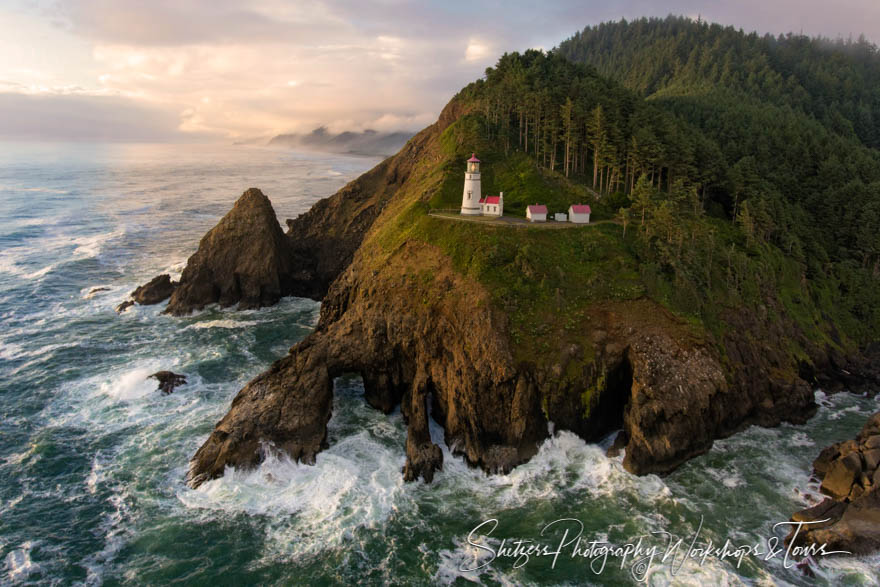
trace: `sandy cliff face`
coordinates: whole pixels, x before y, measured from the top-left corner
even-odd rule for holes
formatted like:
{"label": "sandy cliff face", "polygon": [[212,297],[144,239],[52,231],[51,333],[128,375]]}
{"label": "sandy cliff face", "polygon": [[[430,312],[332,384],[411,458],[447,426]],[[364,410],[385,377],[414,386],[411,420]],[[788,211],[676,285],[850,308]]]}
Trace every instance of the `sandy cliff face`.
{"label": "sandy cliff face", "polygon": [[[751,424],[774,425],[784,420],[801,423],[815,410],[808,381],[842,372],[841,358],[814,348],[816,372],[799,372],[783,348],[795,333],[789,325],[744,313],[729,316],[732,327],[721,341],[710,340],[650,299],[595,303],[580,325],[581,343],[559,343],[549,359],[524,357],[511,347],[508,320],[481,284],[457,270],[441,250],[414,237],[379,255],[378,228],[403,214],[414,202],[427,201],[436,187],[431,172],[441,162],[440,133],[461,114],[463,108],[453,100],[436,124],[415,136],[403,150],[289,224],[287,235],[269,228],[270,205],[248,191],[239,202],[248,213],[232,213],[204,238],[168,308],[176,314],[209,303],[266,304],[287,293],[322,299],[321,319],[315,331],[238,393],[229,411],[192,459],[188,480],[194,487],[223,473],[225,466],[253,466],[271,449],[310,463],[325,446],[335,376],[356,372],[363,377],[366,402],[387,413],[400,404],[408,429],[404,478],[430,480],[442,466],[442,454],[428,433],[429,416],[441,423],[447,445],[470,463],[492,472],[504,472],[532,457],[553,425],[592,440],[622,428],[626,467],[635,473],[666,472],[710,447],[713,440]],[[236,249],[241,234],[259,234],[254,251]],[[249,259],[259,263],[257,272],[247,273]]]}

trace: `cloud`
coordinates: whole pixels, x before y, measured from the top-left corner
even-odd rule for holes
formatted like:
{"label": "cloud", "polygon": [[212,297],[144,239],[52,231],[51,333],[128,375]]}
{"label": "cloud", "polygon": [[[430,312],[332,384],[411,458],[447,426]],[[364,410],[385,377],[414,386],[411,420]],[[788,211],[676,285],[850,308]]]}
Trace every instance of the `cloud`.
{"label": "cloud", "polygon": [[[11,0],[20,3],[18,11],[0,8],[0,27],[6,34],[0,41],[0,91],[111,97],[163,114],[163,125],[172,119],[174,132],[241,138],[288,132],[307,132],[323,124],[334,131],[380,127],[384,130],[415,130],[432,121],[452,95],[483,72],[502,52],[552,46],[587,25],[627,17],[701,14],[702,18],[761,32],[803,32],[833,36],[864,33],[880,40],[880,4],[873,0],[847,0],[842,4],[802,0],[749,0],[726,4],[710,0],[672,0],[661,7],[647,0],[566,0],[537,4],[524,0],[451,0],[414,3],[404,0],[378,0],[367,5],[360,0],[150,0]],[[0,119],[16,113],[0,109]],[[41,102],[54,108],[57,102]]]}
{"label": "cloud", "polygon": [[477,41],[471,40],[468,44],[465,53],[465,61],[478,61],[486,59],[490,54],[490,49],[488,45]]}

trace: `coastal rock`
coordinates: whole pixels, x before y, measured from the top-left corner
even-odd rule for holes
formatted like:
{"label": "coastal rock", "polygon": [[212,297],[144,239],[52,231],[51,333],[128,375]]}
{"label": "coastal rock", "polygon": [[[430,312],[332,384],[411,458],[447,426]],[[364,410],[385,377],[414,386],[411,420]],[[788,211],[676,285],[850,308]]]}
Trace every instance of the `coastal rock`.
{"label": "coastal rock", "polygon": [[823,450],[814,465],[814,474],[822,480],[821,490],[832,497],[817,505],[795,513],[791,521],[806,523],[797,533],[793,529],[786,540],[798,546],[825,544],[826,550],[846,551],[855,554],[868,554],[880,550],[880,470],[878,466],[878,451],[867,446],[871,442],[880,426],[880,411],[870,417],[856,439],[838,443]]}
{"label": "coastal rock", "polygon": [[[385,412],[399,403],[407,423],[405,480],[430,480],[442,466],[442,451],[429,439],[428,416],[442,425],[447,446],[469,463],[492,473],[506,472],[532,457],[548,434],[548,421],[553,421],[557,430],[571,430],[590,440],[624,427],[627,441],[625,466],[635,473],[665,472],[711,447],[712,440],[735,426],[724,415],[744,400],[727,385],[720,362],[707,345],[684,335],[672,336],[683,328],[671,314],[650,301],[598,307],[589,320],[606,333],[592,368],[583,370],[574,380],[563,380],[541,366],[516,361],[508,344],[506,315],[489,310],[488,293],[478,284],[456,272],[448,258],[429,245],[409,243],[381,267],[365,271],[360,257],[335,281],[322,305],[318,329],[238,394],[230,410],[190,463],[189,483],[194,486],[222,474],[225,466],[251,467],[265,457],[267,446],[282,450],[295,459],[311,462],[324,446],[332,399],[332,379],[346,372],[363,376],[366,400]],[[413,266],[433,275],[431,283],[405,279]],[[580,361],[581,349],[569,348],[563,360]],[[584,390],[595,386],[602,372],[602,382],[585,405]],[[484,312],[471,312],[471,303],[488,309]]]}
{"label": "coastal rock", "polygon": [[118,313],[122,313],[126,311],[130,307],[135,305],[135,302],[132,300],[127,300],[117,305],[115,311]]}
{"label": "coastal rock", "polygon": [[267,450],[282,450],[293,459],[312,464],[318,452],[326,446],[327,423],[331,413],[333,377],[340,374],[339,366],[330,360],[326,338],[316,333],[292,348],[290,354],[277,361],[266,371],[251,381],[237,394],[230,409],[192,459],[186,482],[195,488],[205,481],[221,476],[226,465],[246,467],[257,465],[265,456]]}
{"label": "coastal rock", "polygon": [[292,294],[291,279],[293,268],[289,243],[278,222],[269,199],[258,189],[250,188],[242,194],[233,207],[201,240],[197,251],[189,259],[165,312],[175,315],[184,315],[213,303],[228,307],[237,303],[240,310],[275,304],[281,297]]}
{"label": "coastal rock", "polygon": [[170,275],[166,274],[162,274],[154,278],[149,282],[136,288],[130,295],[137,304],[144,305],[155,305],[167,299],[172,295],[178,284],[170,279]]}
{"label": "coastal rock", "polygon": [[201,240],[197,252],[189,258],[179,286],[172,296],[165,312],[181,316],[216,302],[225,307],[235,304],[241,309],[273,305],[282,297],[292,295],[322,301],[334,279],[350,265],[356,252],[373,223],[419,162],[426,143],[455,119],[458,107],[454,106],[437,123],[407,143],[400,153],[385,160],[344,187],[331,197],[320,200],[310,210],[296,218],[286,220],[287,234],[281,230],[269,199],[256,188],[249,189],[240,197],[231,211]]}
{"label": "coastal rock", "polygon": [[853,485],[860,477],[862,471],[861,464],[861,459],[857,453],[850,453],[843,457],[832,462],[821,484],[821,490],[832,497],[839,499],[844,498],[850,494]]}
{"label": "coastal rock", "polygon": [[[442,466],[442,453],[429,436],[428,417],[440,424],[450,451],[488,472],[506,472],[535,455],[552,422],[554,430],[568,430],[591,442],[621,428],[626,442],[624,466],[633,473],[666,473],[712,446],[713,441],[753,424],[773,427],[782,422],[802,423],[815,412],[814,394],[808,382],[832,369],[841,374],[845,360],[835,351],[808,346],[781,308],[768,299],[759,312],[741,308],[723,317],[729,327],[718,341],[694,329],[659,304],[647,298],[594,302],[577,324],[577,340],[544,350],[542,358],[515,354],[508,315],[481,283],[457,270],[449,256],[418,239],[383,239],[383,227],[406,234],[407,211],[422,206],[441,186],[442,174],[429,174],[433,162],[444,161],[443,130],[462,113],[453,100],[436,123],[413,138],[402,151],[288,224],[290,292],[322,299],[320,320],[314,332],[237,394],[230,409],[192,459],[188,479],[192,487],[223,474],[225,466],[252,467],[274,449],[308,463],[325,447],[335,377],[348,373],[361,375],[367,403],[387,413],[399,405],[407,424],[405,479],[431,479]],[[798,366],[784,350],[792,339],[810,350],[809,360]],[[211,282],[207,273],[190,280],[194,288]],[[194,255],[191,274],[202,263]],[[781,319],[767,321],[770,310]],[[184,282],[171,299],[183,294]]]}
{"label": "coastal rock", "polygon": [[187,383],[186,377],[184,375],[176,374],[170,371],[159,371],[148,376],[148,378],[155,378],[158,382],[158,390],[167,395],[172,393],[176,387],[183,385]]}

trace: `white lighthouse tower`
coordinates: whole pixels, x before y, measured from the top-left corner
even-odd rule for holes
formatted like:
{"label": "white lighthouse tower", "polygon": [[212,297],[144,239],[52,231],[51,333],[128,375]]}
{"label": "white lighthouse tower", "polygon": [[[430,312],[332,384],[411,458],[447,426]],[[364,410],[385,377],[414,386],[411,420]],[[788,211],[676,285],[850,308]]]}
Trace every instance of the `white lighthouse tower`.
{"label": "white lighthouse tower", "polygon": [[479,166],[481,161],[474,154],[467,162],[463,192],[461,210],[461,215],[482,215],[480,200],[481,200],[481,179]]}

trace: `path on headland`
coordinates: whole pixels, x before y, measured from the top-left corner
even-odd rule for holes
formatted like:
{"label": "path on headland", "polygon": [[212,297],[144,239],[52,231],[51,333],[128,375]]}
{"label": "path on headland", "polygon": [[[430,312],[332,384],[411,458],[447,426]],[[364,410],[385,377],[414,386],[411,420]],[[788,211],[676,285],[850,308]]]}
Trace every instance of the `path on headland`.
{"label": "path on headland", "polygon": [[579,224],[566,221],[557,221],[550,219],[543,222],[530,222],[526,218],[506,216],[498,217],[476,216],[465,216],[456,211],[447,211],[433,210],[428,212],[429,216],[455,221],[472,222],[490,225],[519,227],[524,228],[544,228],[555,229],[591,227],[601,224],[618,223],[614,220],[601,220],[584,224]]}

